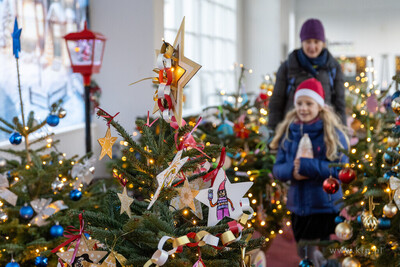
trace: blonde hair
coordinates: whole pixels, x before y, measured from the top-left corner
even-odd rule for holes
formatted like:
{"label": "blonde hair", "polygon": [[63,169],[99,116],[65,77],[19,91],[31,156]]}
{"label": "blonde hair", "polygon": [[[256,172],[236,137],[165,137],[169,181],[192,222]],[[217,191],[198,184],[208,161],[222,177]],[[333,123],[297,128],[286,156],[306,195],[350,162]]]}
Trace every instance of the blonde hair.
{"label": "blonde hair", "polygon": [[[330,106],[324,106],[319,113],[319,117],[323,120],[324,141],[326,148],[326,156],[331,162],[339,158],[338,151],[339,148],[344,148],[342,143],[340,141],[337,131],[341,132],[344,136],[348,148],[349,146],[349,139],[347,134],[347,130],[346,126],[341,123],[339,118],[332,110]],[[284,137],[282,141],[282,146],[284,141],[285,140],[289,140],[289,126],[298,118],[295,108],[287,113],[284,120],[278,126],[274,138],[270,144],[270,148],[277,149],[279,145],[281,138]]]}

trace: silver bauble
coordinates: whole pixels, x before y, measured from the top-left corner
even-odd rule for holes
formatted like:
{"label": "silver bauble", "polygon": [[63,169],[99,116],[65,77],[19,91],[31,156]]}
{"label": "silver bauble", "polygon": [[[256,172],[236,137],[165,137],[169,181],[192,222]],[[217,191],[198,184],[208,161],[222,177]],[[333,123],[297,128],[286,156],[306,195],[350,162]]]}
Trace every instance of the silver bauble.
{"label": "silver bauble", "polygon": [[0,223],[4,222],[8,220],[8,216],[6,212],[0,208]]}
{"label": "silver bauble", "polygon": [[360,262],[356,259],[352,257],[346,257],[342,262],[342,267],[361,267],[361,266]]}
{"label": "silver bauble", "polygon": [[390,147],[396,147],[399,143],[399,138],[389,136],[387,139],[387,145]]}
{"label": "silver bauble", "polygon": [[6,166],[7,162],[4,158],[0,158],[0,167],[5,167]]}
{"label": "silver bauble", "polygon": [[396,97],[392,100],[391,105],[393,112],[397,114],[398,115],[400,115],[400,97]]}
{"label": "silver bauble", "polygon": [[61,108],[60,108],[58,112],[58,117],[62,119],[63,118],[67,115],[67,111],[65,109]]}
{"label": "silver bauble", "polygon": [[393,203],[390,203],[386,204],[383,208],[383,213],[387,218],[391,218],[395,216],[396,215],[398,210],[397,206]]}
{"label": "silver bauble", "polygon": [[348,223],[346,222],[342,222],[337,225],[335,229],[335,234],[342,240],[347,240],[351,238],[353,234],[353,230],[352,226]]}

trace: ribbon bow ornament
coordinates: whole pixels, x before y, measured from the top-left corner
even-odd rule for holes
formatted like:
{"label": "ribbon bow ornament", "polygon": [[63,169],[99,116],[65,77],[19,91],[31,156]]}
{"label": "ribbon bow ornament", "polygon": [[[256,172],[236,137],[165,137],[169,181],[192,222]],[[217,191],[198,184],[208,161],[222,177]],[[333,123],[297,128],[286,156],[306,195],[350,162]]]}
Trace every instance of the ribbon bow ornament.
{"label": "ribbon bow ornament", "polygon": [[394,190],[394,194],[393,199],[398,208],[400,209],[400,179],[394,177],[390,177],[390,187],[393,192]]}
{"label": "ribbon bow ornament", "polygon": [[41,198],[43,199],[36,199],[30,202],[31,205],[34,210],[37,214],[30,222],[31,224],[35,224],[39,226],[42,226],[48,224],[45,220],[55,213],[61,210],[68,209],[68,205],[67,207],[62,200],[54,201],[56,202],[51,203],[52,199],[45,199]]}
{"label": "ribbon bow ornament", "polygon": [[95,169],[94,164],[95,166],[96,158],[92,156],[82,164],[83,163],[78,163],[74,165],[71,171],[71,175],[73,179],[78,178],[75,182],[75,188],[78,188],[81,183],[90,184],[90,183],[94,177],[94,173]]}
{"label": "ribbon bow ornament", "polygon": [[215,179],[219,171],[223,166],[225,161],[226,151],[224,146],[221,151],[221,154],[219,163],[216,169],[215,169],[207,174],[203,176],[203,180],[206,182],[210,180],[211,180],[211,186],[213,186],[214,182]]}
{"label": "ribbon bow ornament", "polygon": [[192,148],[197,150],[205,156],[209,158],[211,158],[203,152],[204,146],[203,144],[197,144],[192,134],[197,128],[202,120],[201,116],[198,121],[191,131],[183,136],[181,137],[179,145],[178,144],[178,133],[175,134],[175,140],[176,146],[178,151],[183,149],[187,149]]}
{"label": "ribbon bow ornament", "polygon": [[0,198],[5,200],[6,201],[10,204],[14,206],[16,205],[17,200],[18,196],[7,188],[9,188],[9,183],[6,177],[2,174],[0,174]]}

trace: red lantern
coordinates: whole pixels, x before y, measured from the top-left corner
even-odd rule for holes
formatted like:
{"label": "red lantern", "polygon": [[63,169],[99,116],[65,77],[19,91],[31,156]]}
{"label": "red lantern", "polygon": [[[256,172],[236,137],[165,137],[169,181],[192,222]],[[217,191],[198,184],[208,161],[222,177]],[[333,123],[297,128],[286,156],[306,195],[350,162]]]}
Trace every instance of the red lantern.
{"label": "red lantern", "polygon": [[71,65],[73,72],[82,74],[84,78],[84,85],[90,85],[90,77],[92,73],[99,73],[102,63],[106,38],[102,34],[93,32],[87,29],[87,25],[85,21],[85,26],[83,31],[74,33],[70,33],[64,36],[66,43],[69,55],[71,61]]}
{"label": "red lantern", "polygon": [[323,189],[326,193],[330,194],[334,194],[339,190],[340,186],[338,180],[332,177],[328,178],[323,182]]}
{"label": "red lantern", "polygon": [[90,119],[90,95],[91,73],[99,73],[102,63],[106,38],[101,34],[93,32],[88,30],[86,22],[85,23],[84,31],[74,33],[70,33],[65,36],[64,37],[71,62],[71,65],[73,72],[82,74],[85,88],[85,118],[86,148],[86,152],[91,152],[91,142]]}
{"label": "red lantern", "polygon": [[339,178],[342,182],[347,184],[351,182],[356,178],[356,174],[354,170],[350,168],[343,168],[339,173]]}

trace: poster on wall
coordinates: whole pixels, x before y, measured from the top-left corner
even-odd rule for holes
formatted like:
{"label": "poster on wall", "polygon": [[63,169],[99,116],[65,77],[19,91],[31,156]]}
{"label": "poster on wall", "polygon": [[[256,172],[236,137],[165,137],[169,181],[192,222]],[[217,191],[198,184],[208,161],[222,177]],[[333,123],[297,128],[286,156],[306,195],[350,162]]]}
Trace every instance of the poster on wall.
{"label": "poster on wall", "polygon": [[[41,121],[46,118],[49,113],[51,105],[59,100],[63,101],[63,107],[67,112],[67,116],[62,120],[57,128],[72,126],[82,122],[84,117],[83,88],[82,78],[80,74],[75,74],[71,72],[68,54],[63,36],[70,32],[75,32],[83,29],[84,22],[87,18],[88,0],[0,0],[0,115],[10,121],[14,116],[20,116],[16,63],[12,51],[12,40],[11,35],[14,25],[14,17],[18,19],[19,28],[22,28],[21,39],[21,50],[19,62],[23,102],[26,114],[31,110],[35,112],[35,119]],[[8,136],[0,134],[0,141],[5,140]]]}
{"label": "poster on wall", "polygon": [[365,72],[365,71],[367,64],[367,57],[347,57],[343,56],[339,58],[337,58],[337,59],[341,66],[343,72],[344,78],[344,80],[350,82],[354,82],[358,81],[359,78],[360,80],[360,74]]}

